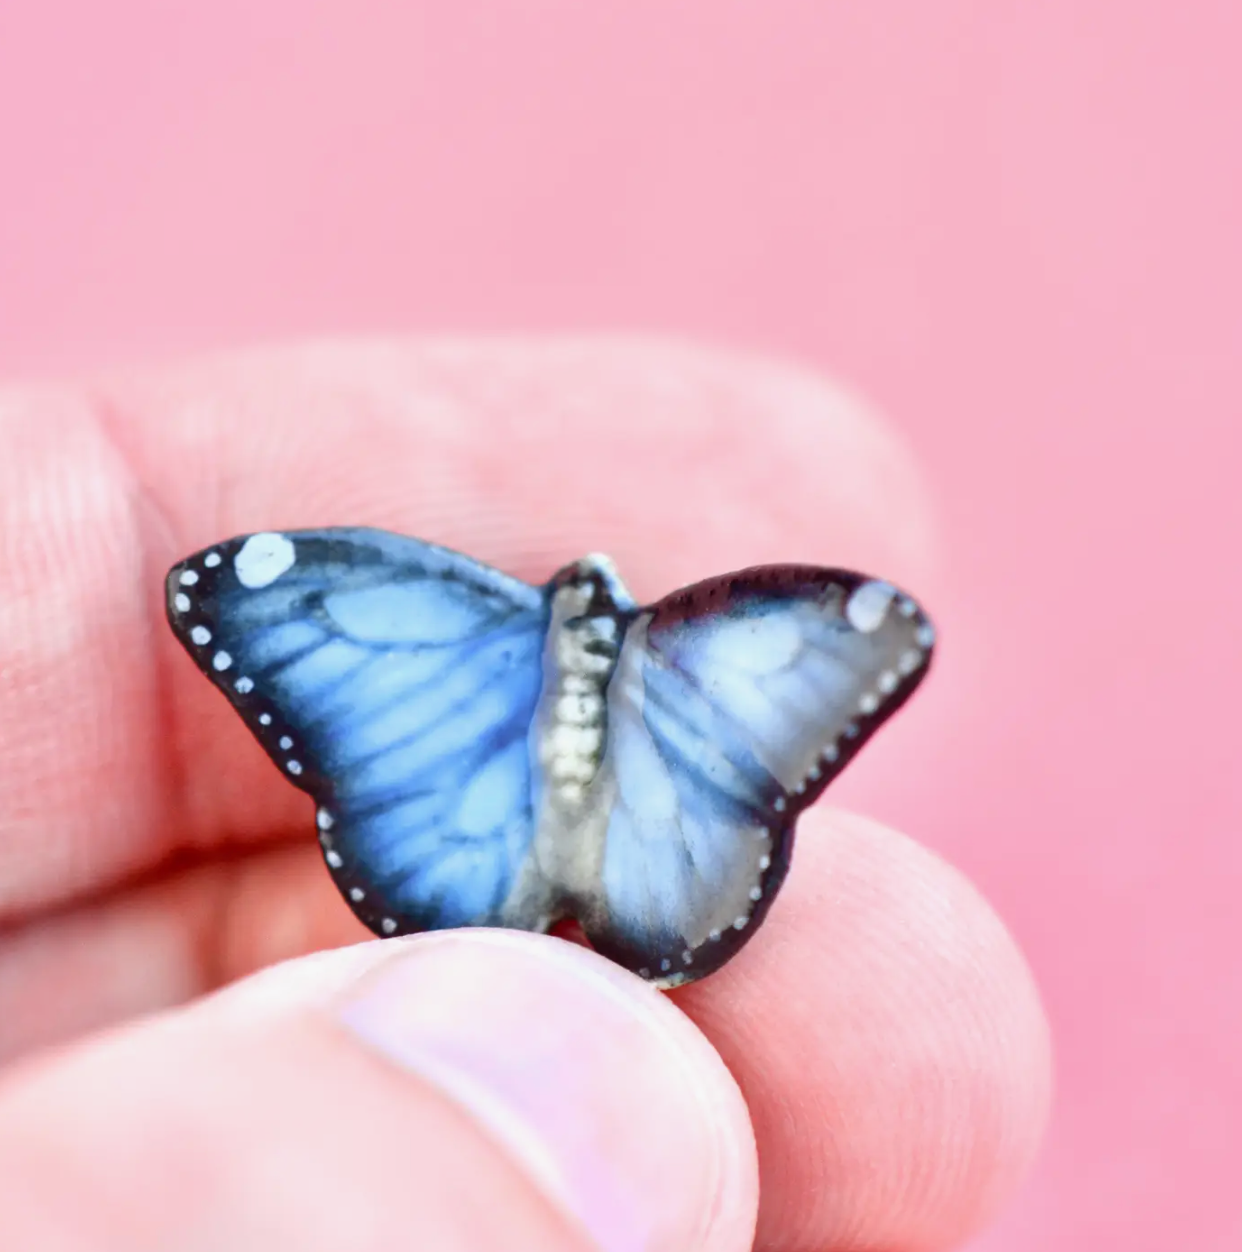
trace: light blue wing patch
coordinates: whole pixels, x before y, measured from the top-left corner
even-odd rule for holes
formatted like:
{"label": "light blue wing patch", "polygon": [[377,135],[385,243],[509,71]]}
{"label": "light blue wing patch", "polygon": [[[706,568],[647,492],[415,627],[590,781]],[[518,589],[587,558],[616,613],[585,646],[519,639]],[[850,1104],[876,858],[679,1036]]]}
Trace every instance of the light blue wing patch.
{"label": "light blue wing patch", "polygon": [[527,749],[527,734],[540,693],[547,610],[545,593],[454,553],[404,537],[362,528],[247,536],[208,549],[174,568],[168,577],[169,621],[198,664],[228,696],[285,776],[315,797],[324,854],[338,885],[360,918],[379,933],[505,921],[518,927],[535,925],[503,914],[531,850],[536,802]]}
{"label": "light blue wing patch", "polygon": [[607,698],[608,736],[604,770],[614,795],[605,833],[598,898],[587,934],[598,949],[668,984],[705,974],[727,960],[756,929],[782,881],[791,853],[793,821],[917,685],[928,665],[933,642],[931,627],[914,602],[893,587],[847,572],[785,566],[743,573],[692,587],[639,614],[629,626]]}

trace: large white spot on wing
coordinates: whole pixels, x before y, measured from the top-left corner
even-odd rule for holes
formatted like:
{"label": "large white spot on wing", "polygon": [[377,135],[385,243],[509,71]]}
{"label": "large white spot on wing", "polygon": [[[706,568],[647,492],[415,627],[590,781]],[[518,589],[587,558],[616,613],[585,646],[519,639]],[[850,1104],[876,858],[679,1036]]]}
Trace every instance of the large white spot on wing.
{"label": "large white spot on wing", "polygon": [[268,586],[294,565],[296,558],[294,544],[284,535],[277,533],[258,533],[248,538],[234,559],[235,572],[240,583],[245,587],[255,589]]}
{"label": "large white spot on wing", "polygon": [[897,592],[890,584],[880,581],[870,581],[859,586],[851,595],[846,606],[846,617],[853,628],[862,633],[875,632],[883,623],[889,607]]}

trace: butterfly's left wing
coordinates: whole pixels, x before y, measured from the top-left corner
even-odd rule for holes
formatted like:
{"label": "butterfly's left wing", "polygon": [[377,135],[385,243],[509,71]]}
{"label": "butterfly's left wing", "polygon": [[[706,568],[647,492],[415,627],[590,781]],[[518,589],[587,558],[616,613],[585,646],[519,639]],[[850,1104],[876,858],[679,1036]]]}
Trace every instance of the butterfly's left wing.
{"label": "butterfly's left wing", "polygon": [[449,550],[370,528],[245,535],[201,552],[172,568],[167,585],[169,622],[185,648],[233,705],[285,777],[316,799],[321,844],[336,883],[362,921],[380,934],[481,923],[536,927],[548,892],[530,866],[534,805],[527,736],[540,691],[547,608],[545,593]]}
{"label": "butterfly's left wing", "polygon": [[688,588],[637,614],[629,624],[608,693],[606,746],[600,782],[610,804],[597,894],[583,909],[586,934],[598,949],[644,975],[672,984],[707,974],[728,959],[755,931],[784,876],[791,852],[793,821],[916,687],[929,666],[933,629],[915,602],[890,585],[842,570],[772,566],[723,577]]}

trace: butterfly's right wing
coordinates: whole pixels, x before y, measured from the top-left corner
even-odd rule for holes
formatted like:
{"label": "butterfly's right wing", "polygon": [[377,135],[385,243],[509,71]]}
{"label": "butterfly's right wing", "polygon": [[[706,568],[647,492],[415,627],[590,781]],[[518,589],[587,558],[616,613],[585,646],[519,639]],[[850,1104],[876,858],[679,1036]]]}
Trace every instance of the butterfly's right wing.
{"label": "butterfly's right wing", "polygon": [[288,780],[314,796],[325,857],[338,887],[364,923],[380,934],[475,924],[537,925],[546,892],[529,867],[534,805],[527,736],[540,691],[547,608],[545,593],[458,554],[399,535],[364,528],[243,536],[190,557],[170,571],[167,587],[170,624],[186,649],[231,702]]}
{"label": "butterfly's right wing", "polygon": [[600,951],[647,976],[672,984],[707,974],[728,959],[753,934],[782,882],[791,852],[793,821],[913,690],[927,669],[933,642],[932,627],[914,602],[889,584],[844,571],[805,567],[772,567],[709,580],[637,613],[628,625],[607,697],[607,743],[601,776],[608,813],[598,892],[585,911],[586,934]]}

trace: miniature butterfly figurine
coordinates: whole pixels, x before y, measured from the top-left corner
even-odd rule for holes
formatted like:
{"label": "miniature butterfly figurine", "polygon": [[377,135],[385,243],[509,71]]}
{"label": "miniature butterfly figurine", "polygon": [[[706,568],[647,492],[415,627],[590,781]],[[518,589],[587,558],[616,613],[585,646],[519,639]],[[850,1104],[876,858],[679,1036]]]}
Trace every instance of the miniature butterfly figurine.
{"label": "miniature butterfly figurine", "polygon": [[475,925],[546,931],[565,918],[577,921],[596,950],[661,987],[675,986],[714,972],[743,946],[761,923],[788,869],[796,819],[919,683],[930,665],[934,629],[915,602],[890,584],[845,571],[793,565],[755,568],[706,580],[645,607],[636,604],[608,559],[590,555],[537,588],[441,547],[378,530],[343,528],[243,535],[176,564],[166,579],[170,626],[197,664],[226,696],[287,779],[315,799],[320,844],[335,883],[361,921],[379,935]]}

